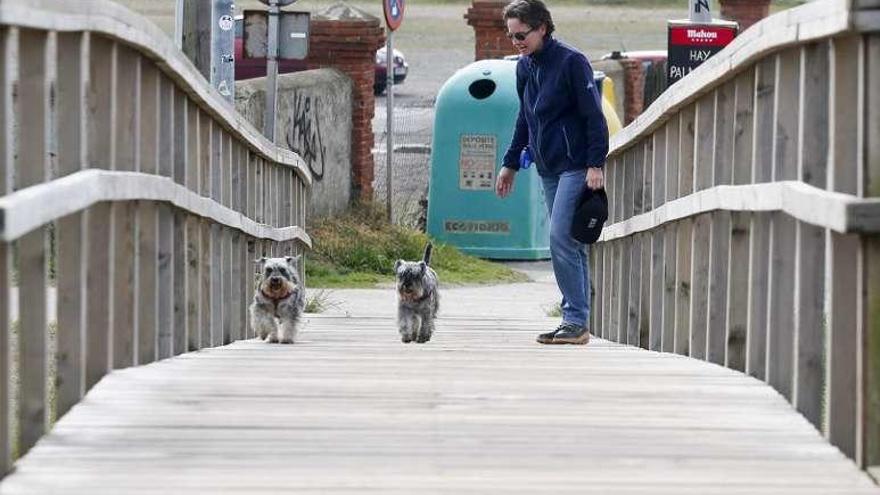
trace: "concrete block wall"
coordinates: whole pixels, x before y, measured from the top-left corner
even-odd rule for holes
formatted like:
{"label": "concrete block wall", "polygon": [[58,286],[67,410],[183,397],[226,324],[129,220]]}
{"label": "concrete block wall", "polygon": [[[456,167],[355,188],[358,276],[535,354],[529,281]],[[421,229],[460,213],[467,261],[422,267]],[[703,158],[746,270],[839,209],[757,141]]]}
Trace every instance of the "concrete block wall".
{"label": "concrete block wall", "polygon": [[[278,77],[276,132],[278,144],[298,153],[308,165],[314,180],[311,191],[308,218],[317,218],[337,214],[346,210],[352,198],[352,120],[354,99],[352,79],[337,69],[319,69],[282,75]],[[265,107],[264,78],[236,82],[236,109],[258,128],[262,126]]]}

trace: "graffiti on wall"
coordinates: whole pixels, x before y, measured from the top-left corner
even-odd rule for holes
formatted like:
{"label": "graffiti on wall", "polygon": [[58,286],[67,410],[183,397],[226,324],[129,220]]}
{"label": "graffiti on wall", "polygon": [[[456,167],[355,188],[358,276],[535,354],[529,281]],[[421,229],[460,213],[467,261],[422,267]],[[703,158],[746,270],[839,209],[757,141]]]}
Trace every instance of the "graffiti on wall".
{"label": "graffiti on wall", "polygon": [[323,142],[318,109],[318,98],[300,93],[296,93],[293,97],[293,112],[288,118],[286,127],[287,131],[286,139],[288,148],[300,155],[308,166],[316,182],[323,179],[326,155],[326,148]]}

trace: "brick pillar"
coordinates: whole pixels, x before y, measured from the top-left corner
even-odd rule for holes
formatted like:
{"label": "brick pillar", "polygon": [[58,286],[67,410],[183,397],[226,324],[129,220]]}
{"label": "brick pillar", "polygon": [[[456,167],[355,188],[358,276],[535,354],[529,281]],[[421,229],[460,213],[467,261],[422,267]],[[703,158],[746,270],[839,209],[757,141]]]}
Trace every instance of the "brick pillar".
{"label": "brick pillar", "polygon": [[623,58],[617,60],[623,66],[624,74],[624,125],[631,123],[644,109],[644,101],[645,71],[641,61],[633,59]]}
{"label": "brick pillar", "polygon": [[721,15],[724,19],[738,22],[739,26],[739,32],[743,31],[753,24],[768,16],[769,10],[770,0],[721,0]]}
{"label": "brick pillar", "polygon": [[517,53],[511,42],[506,37],[506,24],[502,17],[502,11],[508,2],[495,0],[474,0],[464,17],[469,25],[473,26],[475,33],[475,60],[500,58]]}
{"label": "brick pillar", "polygon": [[335,68],[347,74],[353,80],[353,97],[351,150],[353,197],[368,200],[372,199],[373,193],[374,164],[372,154],[373,142],[372,120],[374,115],[374,102],[375,52],[385,41],[384,29],[378,18],[345,3],[338,3],[311,17],[309,56],[307,60],[308,68]]}

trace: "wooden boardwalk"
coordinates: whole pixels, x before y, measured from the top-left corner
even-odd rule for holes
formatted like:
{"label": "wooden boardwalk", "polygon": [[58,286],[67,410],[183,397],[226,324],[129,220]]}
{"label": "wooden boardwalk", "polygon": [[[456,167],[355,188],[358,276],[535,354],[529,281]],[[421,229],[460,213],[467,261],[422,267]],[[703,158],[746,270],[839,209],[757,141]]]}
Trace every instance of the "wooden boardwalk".
{"label": "wooden boardwalk", "polygon": [[427,345],[400,345],[390,317],[311,316],[297,346],[283,346],[244,341],[109,374],[0,482],[0,494],[289,493],[476,494],[512,493],[681,494],[879,494],[880,490],[768,385],[725,368],[676,355],[655,353],[596,339],[588,347],[545,347],[533,343],[534,334],[550,325],[550,319],[447,317],[441,321],[435,339]]}

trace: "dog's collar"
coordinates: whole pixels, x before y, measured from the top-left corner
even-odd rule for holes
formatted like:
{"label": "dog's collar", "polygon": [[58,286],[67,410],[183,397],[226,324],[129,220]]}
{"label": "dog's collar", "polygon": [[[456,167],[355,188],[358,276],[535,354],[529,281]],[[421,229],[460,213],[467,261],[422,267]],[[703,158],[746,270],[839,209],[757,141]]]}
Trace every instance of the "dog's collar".
{"label": "dog's collar", "polygon": [[289,297],[293,294],[293,291],[288,291],[287,294],[281,297],[275,297],[271,296],[261,289],[260,291],[263,296],[264,297],[274,302],[277,302],[285,299]]}
{"label": "dog's collar", "polygon": [[413,303],[420,303],[426,300],[430,297],[431,293],[431,291],[425,291],[424,295],[421,297],[416,299],[416,298],[402,297],[400,298],[404,300],[402,301]]}

